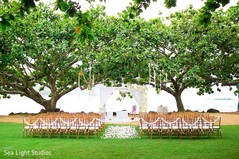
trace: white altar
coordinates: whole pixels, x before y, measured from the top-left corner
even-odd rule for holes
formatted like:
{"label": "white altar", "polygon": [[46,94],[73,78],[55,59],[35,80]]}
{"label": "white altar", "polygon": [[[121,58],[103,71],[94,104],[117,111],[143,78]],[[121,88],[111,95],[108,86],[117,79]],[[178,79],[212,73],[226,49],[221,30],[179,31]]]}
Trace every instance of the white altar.
{"label": "white altar", "polygon": [[111,121],[113,118],[113,112],[111,111],[109,111],[105,113],[106,119],[107,121]]}
{"label": "white altar", "polygon": [[128,112],[126,111],[117,111],[116,113],[116,117],[119,121],[120,120],[128,119]]}
{"label": "white altar", "polygon": [[126,111],[117,111],[114,113],[116,113],[115,117],[113,114],[114,112],[110,111],[108,111],[104,114],[106,115],[105,120],[107,121],[118,122],[122,122],[129,121],[130,119],[128,116],[128,112]]}

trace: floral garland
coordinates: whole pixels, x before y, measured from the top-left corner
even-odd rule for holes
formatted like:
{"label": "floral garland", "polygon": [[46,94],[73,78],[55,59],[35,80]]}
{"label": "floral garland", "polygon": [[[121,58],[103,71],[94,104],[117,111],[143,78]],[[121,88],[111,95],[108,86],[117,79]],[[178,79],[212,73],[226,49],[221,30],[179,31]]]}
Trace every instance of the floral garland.
{"label": "floral garland", "polygon": [[104,139],[126,139],[131,138],[131,139],[135,138],[139,138],[139,136],[134,126],[109,126],[106,130],[104,134],[101,138]]}
{"label": "floral garland", "polygon": [[127,87],[130,92],[136,91],[140,91],[142,95],[141,104],[140,102],[139,108],[139,112],[147,112],[147,87],[145,86],[134,84],[128,84]]}

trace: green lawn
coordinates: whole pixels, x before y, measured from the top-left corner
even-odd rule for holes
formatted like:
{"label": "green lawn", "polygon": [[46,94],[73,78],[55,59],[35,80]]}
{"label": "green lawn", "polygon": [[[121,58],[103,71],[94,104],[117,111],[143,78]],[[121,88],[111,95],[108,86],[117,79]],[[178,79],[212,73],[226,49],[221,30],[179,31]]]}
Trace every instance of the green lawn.
{"label": "green lawn", "polygon": [[156,138],[150,139],[146,135],[141,139],[101,139],[100,137],[96,138],[93,136],[90,138],[79,138],[81,139],[71,138],[67,139],[66,137],[59,138],[55,137],[48,139],[47,137],[41,138],[36,137],[32,138],[28,137],[22,138],[22,124],[6,123],[0,123],[0,158],[3,159],[30,158],[39,159],[43,158],[56,159],[77,159],[82,158],[95,159],[122,159],[126,158],[133,159],[191,159],[223,159],[227,158],[234,159],[238,159],[239,139],[239,125],[235,126],[222,126],[222,139],[218,138],[217,136],[212,139],[205,137],[201,139],[196,138],[190,139],[186,137],[182,139],[174,138],[170,139],[166,138],[160,139]]}

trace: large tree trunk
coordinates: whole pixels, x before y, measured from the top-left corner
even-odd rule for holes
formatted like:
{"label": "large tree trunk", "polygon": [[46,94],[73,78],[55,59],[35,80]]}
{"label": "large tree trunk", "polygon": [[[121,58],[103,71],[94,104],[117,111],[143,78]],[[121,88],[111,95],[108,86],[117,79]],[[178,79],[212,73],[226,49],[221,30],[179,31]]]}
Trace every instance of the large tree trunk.
{"label": "large tree trunk", "polygon": [[60,110],[56,108],[56,106],[58,99],[56,95],[54,95],[50,98],[52,99],[46,100],[41,104],[45,109],[47,112],[56,112]]}
{"label": "large tree trunk", "polygon": [[185,111],[183,103],[181,97],[181,93],[176,92],[174,96],[176,100],[177,107],[179,112],[184,112]]}
{"label": "large tree trunk", "polygon": [[47,100],[45,104],[43,105],[47,112],[56,112],[58,110],[60,109],[56,109],[56,104],[59,98],[59,97],[56,86],[56,79],[51,77],[52,76],[48,76],[49,83],[51,92],[51,99]]}
{"label": "large tree trunk", "polygon": [[59,110],[56,108],[56,101],[50,100],[48,100],[43,106],[47,112],[55,112]]}
{"label": "large tree trunk", "polygon": [[48,99],[48,100],[42,97],[41,94],[36,91],[32,89],[33,90],[29,93],[28,93],[26,97],[27,97],[33,100],[45,108],[45,111],[42,112],[48,111],[46,112],[55,112],[60,110],[56,108],[56,104],[59,99],[59,98],[56,93],[54,96],[54,93],[50,99]]}
{"label": "large tree trunk", "polygon": [[175,84],[175,88],[178,88],[174,90],[168,87],[166,87],[163,85],[162,84],[162,89],[174,96],[176,101],[177,107],[179,112],[183,112],[185,111],[183,103],[181,97],[181,95],[184,89],[179,89],[179,86]]}

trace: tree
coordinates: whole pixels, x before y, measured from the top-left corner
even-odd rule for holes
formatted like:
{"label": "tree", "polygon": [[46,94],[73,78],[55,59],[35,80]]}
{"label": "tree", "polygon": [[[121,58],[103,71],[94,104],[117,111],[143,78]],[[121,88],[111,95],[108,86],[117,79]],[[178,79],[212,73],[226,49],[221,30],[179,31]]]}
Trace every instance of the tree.
{"label": "tree", "polygon": [[[184,89],[192,87],[195,88],[199,88],[198,94],[209,93],[213,93],[212,86],[234,81],[234,82],[238,81],[238,62],[239,57],[238,52],[238,11],[238,7],[234,6],[225,12],[221,10],[213,14],[210,25],[206,28],[199,25],[196,18],[199,13],[197,11],[190,9],[182,13],[175,13],[168,19],[172,20],[170,25],[164,29],[160,29],[160,25],[154,25],[153,34],[151,44],[155,44],[153,49],[157,53],[159,58],[154,61],[158,68],[165,73],[168,73],[168,80],[164,83],[162,79],[159,80],[161,89],[166,91],[174,96],[176,100],[178,109],[180,111],[184,111],[181,95]],[[162,78],[166,80],[164,75],[158,79]],[[220,88],[218,88],[219,92]]]}
{"label": "tree", "polygon": [[[23,17],[26,13],[28,14],[31,10],[32,9],[36,7],[36,2],[41,1],[39,0],[26,0],[16,1],[0,0],[0,6],[8,10],[5,12],[0,13],[0,31],[4,31],[10,24],[10,22],[20,16]],[[58,10],[58,9],[63,12],[64,12],[67,17],[77,17],[78,21],[78,26],[81,27],[85,27],[90,28],[91,24],[90,26],[89,20],[85,14],[81,9],[81,5],[80,2],[77,2],[69,0],[56,0],[54,4],[54,10]],[[200,18],[201,22],[205,24],[209,23],[213,12],[222,5],[223,7],[226,5],[231,1],[229,0],[208,0],[205,2],[205,6],[201,9],[201,13]],[[129,5],[126,10],[128,11],[128,16],[132,18],[138,15],[143,12],[143,8],[147,9],[151,3],[151,2],[155,2],[159,0],[133,0],[133,3],[130,3],[130,7]],[[168,8],[175,7],[176,5],[177,0],[166,0],[164,1],[166,8]],[[81,30],[83,34],[91,33],[89,29],[85,30],[86,29]],[[95,0],[85,0],[90,3],[96,2],[95,1]],[[101,2],[104,0],[100,0]],[[106,0],[103,1],[106,2]]]}
{"label": "tree", "polygon": [[[0,31],[4,31],[10,26],[12,21],[16,22],[23,17],[28,14],[35,10],[36,6],[36,2],[41,1],[39,0],[24,0],[16,1],[0,0]],[[74,1],[68,0],[57,0],[54,4],[54,9],[51,10],[54,11],[58,10],[58,9],[64,13],[65,13],[65,17],[74,17],[77,19],[74,27],[78,26],[77,27],[78,29],[77,33],[81,36],[78,37],[83,41],[86,39],[92,39],[91,27],[91,23],[90,19],[88,12],[83,12],[79,9],[81,8],[80,3]],[[86,1],[90,2],[90,0]]]}
{"label": "tree", "polygon": [[[0,94],[20,94],[30,98],[42,105],[49,111],[54,111],[56,107],[56,103],[63,95],[77,87],[77,75],[81,67],[84,72],[80,72],[81,82],[82,89],[90,88],[95,83],[103,83],[107,85],[119,85],[123,83],[132,83],[145,84],[149,82],[149,71],[148,64],[150,63],[152,68],[156,73],[155,83],[150,83],[158,89],[164,90],[171,94],[175,97],[179,111],[184,111],[181,95],[186,88],[195,87],[201,88],[205,92],[211,92],[210,87],[212,83],[212,77],[219,76],[225,79],[230,75],[229,79],[235,78],[235,75],[231,76],[232,72],[226,66],[233,67],[233,73],[238,68],[237,61],[237,47],[235,47],[238,37],[230,42],[230,36],[237,36],[237,25],[236,21],[229,25],[223,21],[219,22],[225,14],[218,14],[207,29],[199,24],[197,19],[199,12],[190,8],[182,13],[178,12],[168,18],[171,22],[169,26],[163,24],[161,19],[159,18],[148,21],[138,18],[133,19],[127,18],[127,13],[123,12],[119,18],[105,16],[102,8],[94,9],[85,13],[84,16],[88,17],[91,22],[92,28],[92,36],[81,34],[76,36],[91,37],[80,43],[75,36],[75,32],[82,28],[74,27],[77,23],[71,18],[65,19],[61,16],[53,13],[51,10],[41,7],[42,11],[38,9],[30,14],[19,20],[19,23],[12,23],[11,27],[6,31],[1,33],[0,39],[1,45],[1,59]],[[44,99],[40,92],[46,89],[50,90],[50,99]],[[79,60],[83,61],[83,65],[74,67],[72,66]],[[219,65],[223,58],[226,57],[225,68]],[[236,10],[229,12],[228,17],[233,15],[237,18]],[[219,73],[221,69],[226,69],[226,74]],[[227,42],[220,40],[225,38]],[[220,26],[215,29],[216,24]],[[218,66],[219,71],[215,71]],[[226,27],[224,31],[222,27]]]}
{"label": "tree", "polygon": [[[187,16],[182,13],[178,13],[174,18],[174,23],[171,27],[165,26],[159,18],[148,22],[142,19],[131,19],[108,17],[101,20],[102,25],[97,25],[104,29],[96,29],[95,36],[98,37],[93,45],[99,49],[92,50],[92,54],[96,55],[95,58],[99,62],[96,71],[104,77],[103,83],[107,85],[120,85],[123,83],[130,83],[147,84],[149,80],[149,71],[148,64],[151,63],[157,73],[157,82],[152,84],[158,89],[160,88],[170,93],[175,97],[179,111],[185,111],[181,99],[181,94],[183,90],[193,85],[197,79],[192,76],[198,69],[197,64],[202,61],[199,54],[195,50],[191,51],[187,50],[186,47],[191,47],[193,40],[198,40],[199,42],[201,38],[201,34],[191,36],[197,27],[197,24],[192,24],[190,31],[186,30],[180,31],[181,34],[177,33],[191,22],[187,19],[194,13],[193,12]],[[166,78],[165,73],[168,72],[168,77],[173,85],[167,86],[163,82]],[[191,57],[197,55],[200,60],[191,61]],[[201,46],[197,46],[199,50],[206,46],[204,42]],[[189,83],[190,79],[194,78],[194,82]],[[188,38],[186,45],[183,40]],[[176,23],[180,21],[180,27]]]}
{"label": "tree", "polygon": [[145,46],[145,40],[142,34],[141,35],[142,30],[140,30],[141,25],[146,25],[146,20],[142,19],[133,20],[129,19],[110,17],[106,16],[96,21],[97,25],[94,25],[95,31],[93,36],[98,37],[90,43],[94,46],[91,48],[98,48],[91,51],[91,54],[94,54],[97,62],[99,63],[95,67],[96,74],[101,75],[103,81],[100,81],[107,85],[112,85],[119,86],[123,83],[137,83],[137,77],[141,77],[142,82],[148,75],[148,70],[144,68],[148,68],[148,62],[151,57],[151,53],[147,51],[148,46]]}
{"label": "tree", "polygon": [[174,96],[177,104],[178,111],[184,111],[183,103],[181,97],[182,92],[186,89],[191,87],[195,87],[202,82],[202,79],[198,78],[199,71],[201,66],[207,58],[207,54],[213,47],[206,42],[206,37],[203,36],[204,32],[203,27],[197,24],[197,19],[198,12],[190,8],[186,11],[182,13],[176,13],[170,17],[171,22],[170,26],[163,26],[161,27],[154,21],[151,22],[153,27],[150,40],[152,51],[154,51],[156,55],[154,60],[152,62],[155,66],[158,77],[156,82],[158,83],[157,87],[169,93]]}
{"label": "tree", "polygon": [[[12,94],[19,94],[28,97],[41,105],[48,111],[56,111],[56,103],[60,98],[80,85],[80,89],[91,89],[94,84],[100,83],[106,79],[110,79],[112,70],[103,73],[105,66],[101,64],[108,64],[100,61],[98,57],[100,52],[104,53],[108,49],[109,51],[111,47],[106,45],[106,49],[100,49],[101,44],[109,43],[107,36],[112,37],[116,36],[113,33],[114,28],[108,25],[102,8],[98,7],[98,8],[87,11],[85,15],[89,16],[91,21],[95,28],[94,33],[97,38],[87,39],[81,42],[77,36],[86,36],[88,35],[75,34],[80,28],[74,27],[77,23],[75,19],[65,18],[62,16],[53,12],[50,8],[41,4],[35,11],[30,13],[17,23],[13,23],[7,31],[1,33],[0,39],[1,45],[1,49],[0,66],[1,70],[0,75],[0,93],[5,98]],[[47,91],[51,93],[46,97],[44,97]],[[80,66],[79,61],[83,61],[83,65]],[[80,83],[77,82],[79,78],[80,75]]]}
{"label": "tree", "polygon": [[[17,22],[19,23],[13,23],[9,29],[5,32],[0,33],[1,48],[0,67],[1,65],[0,80],[0,93],[5,97],[11,94],[20,94],[21,96],[25,96],[33,100],[43,106],[48,111],[56,111],[56,102],[64,95],[77,87],[77,76],[79,69],[79,67],[74,68],[71,66],[79,60],[76,54],[79,54],[80,48],[77,50],[79,43],[75,37],[74,21],[70,19],[65,19],[61,16],[53,13],[50,8],[40,5],[34,12],[30,13],[22,19]],[[44,97],[43,91],[49,91],[48,97]]]}
{"label": "tree", "polygon": [[[213,12],[215,12],[215,10],[222,6],[223,7],[229,3],[231,1],[229,0],[203,0],[205,1],[204,5],[205,3],[204,7],[201,8],[199,16],[200,17],[200,21],[202,24],[206,24],[210,23],[210,20]],[[150,5],[152,2],[156,2],[159,0],[133,0],[133,2],[132,4],[131,2],[129,7],[127,7],[127,11],[129,12],[129,16],[132,17],[136,16],[143,12],[143,9],[147,9]],[[166,7],[167,8],[176,7],[177,0],[165,0],[164,3]]]}
{"label": "tree", "polygon": [[214,13],[213,15],[211,24],[208,27],[208,34],[211,36],[208,36],[208,43],[212,43],[215,48],[213,52],[212,51],[204,67],[207,68],[207,71],[201,74],[201,78],[205,79],[204,87],[200,87],[200,92],[212,91],[211,88],[212,85],[218,85],[218,91],[220,91],[220,85],[225,86],[236,86],[239,82],[239,77],[238,73],[239,67],[239,53],[238,55],[239,48],[238,43],[239,39],[238,35],[239,29],[238,23],[239,11],[239,2],[236,6],[231,7],[226,11],[220,10]]}
{"label": "tree", "polygon": [[[126,19],[123,12],[122,18],[104,17],[95,22],[95,30],[94,34],[96,38],[91,44],[93,49],[87,51],[99,62],[95,65],[95,73],[100,76],[97,77],[104,80],[100,82],[109,85],[119,85],[122,83],[132,83],[147,84],[149,80],[149,74],[148,63],[152,64],[152,69],[156,70],[156,83],[150,83],[158,89],[164,90],[174,96],[176,101],[177,105],[179,111],[185,111],[181,97],[182,92],[186,89],[191,87],[196,88],[200,88],[199,94],[202,94],[203,92],[212,93],[212,85],[220,82],[218,78],[213,84],[211,79],[216,73],[223,74],[220,71],[224,70],[223,77],[228,77],[227,75],[232,73],[232,69],[234,74],[238,67],[237,63],[235,63],[238,59],[237,48],[237,23],[233,22],[233,27],[224,21],[225,13],[221,14],[216,12],[211,24],[206,28],[200,25],[197,18],[200,12],[191,8],[181,13],[179,12],[172,15],[169,19],[171,22],[169,26],[163,24],[159,18],[148,21],[141,19]],[[236,11],[228,11],[228,17],[234,18],[230,15],[237,17]],[[219,54],[223,47],[225,51],[223,54]],[[222,60],[226,65],[220,66]],[[224,27],[215,27],[216,25],[222,26]],[[234,40],[229,40],[232,36]],[[221,40],[226,39],[226,43]],[[136,77],[140,77],[138,82]],[[238,21],[235,17],[234,21]],[[218,58],[221,59],[219,63]]]}
{"label": "tree", "polygon": [[[91,53],[98,62],[96,71],[104,77],[104,83],[108,85],[119,85],[122,83],[132,83],[147,84],[149,80],[149,73],[148,64],[150,63],[152,68],[151,69],[156,71],[156,83],[150,83],[158,89],[164,90],[174,96],[176,101],[177,105],[179,111],[185,111],[181,97],[182,92],[186,89],[191,87],[204,89],[204,92],[212,93],[211,86],[213,85],[209,85],[211,74],[205,74],[208,66],[208,62],[213,60],[212,57],[218,51],[216,45],[213,43],[208,42],[213,39],[214,34],[210,34],[215,30],[213,27],[205,28],[199,24],[197,19],[199,12],[190,8],[182,13],[176,13],[169,18],[172,23],[168,26],[162,23],[161,19],[155,19],[148,21],[148,22],[142,19],[108,18],[103,18],[98,26],[105,29],[96,29],[95,36],[98,37],[92,44],[96,49]],[[221,36],[217,39],[219,43],[222,36]],[[140,77],[138,82],[136,77]],[[220,27],[217,31],[220,32]]]}
{"label": "tree", "polygon": [[[124,20],[116,25],[111,26],[118,29],[115,33],[117,36],[109,38],[110,47],[108,52],[101,50],[104,61],[106,61],[105,70],[114,70],[111,74],[110,81],[114,80],[116,84],[121,83],[123,78],[125,83],[132,83],[147,84],[149,76],[148,64],[150,63],[152,68],[156,71],[156,83],[152,83],[156,88],[164,90],[174,96],[178,107],[178,111],[185,111],[181,97],[182,92],[186,89],[191,87],[196,88],[200,88],[199,94],[203,92],[212,93],[210,80],[211,81],[212,72],[208,71],[209,65],[209,61],[213,67],[224,68],[212,63],[216,58],[214,56],[219,51],[216,44],[211,42],[216,34],[212,34],[213,30],[215,33],[215,27],[210,27],[206,28],[200,25],[197,18],[200,13],[190,8],[182,13],[179,12],[174,14],[169,17],[171,24],[168,26],[163,24],[160,19],[154,19],[147,22],[141,19],[135,20]],[[217,33],[222,33],[215,42],[219,42],[225,36],[230,37],[236,33],[229,29],[230,34],[225,31],[225,35],[219,27]],[[238,54],[230,51],[233,56],[229,59],[231,59]],[[108,21],[107,25],[115,24],[116,22],[111,23]],[[220,45],[226,48],[231,46],[227,44],[227,46]],[[140,75],[140,81],[135,79]]]}

